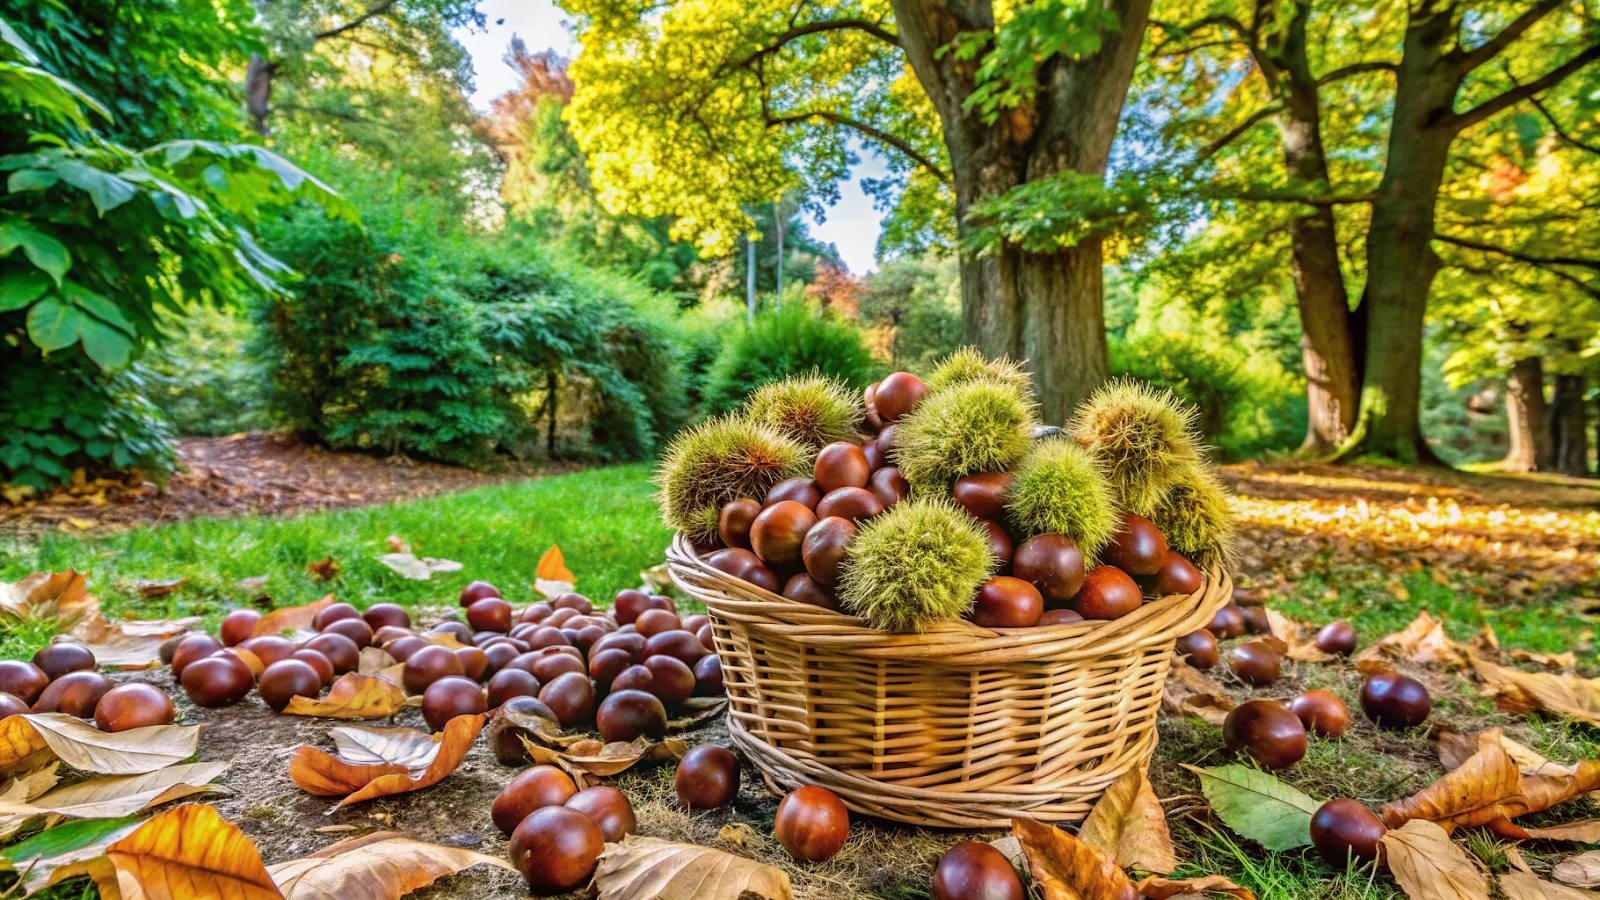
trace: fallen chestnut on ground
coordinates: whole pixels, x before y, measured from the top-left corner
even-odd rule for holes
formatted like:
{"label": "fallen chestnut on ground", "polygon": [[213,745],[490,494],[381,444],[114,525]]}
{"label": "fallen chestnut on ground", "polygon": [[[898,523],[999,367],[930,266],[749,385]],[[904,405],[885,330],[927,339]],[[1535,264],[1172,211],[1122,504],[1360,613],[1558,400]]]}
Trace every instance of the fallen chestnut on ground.
{"label": "fallen chestnut on ground", "polygon": [[594,711],[594,689],[586,673],[567,672],[544,685],[538,697],[555,713],[558,721],[565,729],[590,721]]}
{"label": "fallen chestnut on ground", "polygon": [[1216,665],[1219,659],[1217,642],[1213,634],[1204,628],[1177,638],[1175,651],[1186,656],[1190,665],[1200,669],[1209,669]]}
{"label": "fallen chestnut on ground", "polygon": [[182,638],[174,649],[171,661],[171,667],[174,678],[180,678],[184,669],[189,663],[210,656],[223,646],[208,634],[194,634]]}
{"label": "fallen chestnut on ground", "polygon": [[371,645],[374,636],[374,632],[370,625],[360,618],[344,618],[330,623],[321,633],[328,634],[338,634],[348,638],[360,648],[364,648]]}
{"label": "fallen chestnut on ground", "polygon": [[487,706],[483,688],[476,682],[463,676],[448,676],[431,683],[423,694],[422,711],[426,722],[433,731],[441,731],[451,719],[463,715],[475,715],[486,712]]}
{"label": "fallen chestnut on ground", "polygon": [[1322,805],[1313,816],[1310,825],[1310,835],[1313,843],[1328,864],[1339,871],[1345,871],[1351,862],[1375,862],[1379,857],[1381,841],[1387,830],[1383,822],[1365,806],[1354,800],[1346,799],[1333,799]]}
{"label": "fallen chestnut on ground", "polygon": [[[312,638],[303,645],[303,649],[308,649],[320,653],[328,659],[337,674],[341,675],[358,669],[360,661],[360,650],[352,640],[344,635],[333,633],[324,633]],[[427,645],[419,638],[408,638],[403,640],[416,640],[423,646]],[[396,661],[402,661],[401,657],[396,656]],[[396,640],[390,647],[401,642]]]}
{"label": "fallen chestnut on ground", "polygon": [[1168,549],[1165,537],[1150,519],[1131,513],[1124,513],[1121,529],[1115,533],[1104,552],[1105,558],[1108,562],[1132,576],[1155,576],[1160,572],[1166,560]]}
{"label": "fallen chestnut on ground", "polygon": [[323,654],[314,650],[303,648],[292,653],[290,659],[303,662],[311,666],[318,674],[324,688],[333,682],[335,676],[334,667],[329,659]]}
{"label": "fallen chestnut on ground", "polygon": [[696,683],[692,696],[705,697],[716,697],[725,695],[726,691],[724,677],[720,657],[713,653],[702,658],[693,668]]}
{"label": "fallen chestnut on ground", "polygon": [[1349,711],[1347,705],[1336,695],[1329,691],[1318,689],[1299,694],[1290,704],[1290,709],[1301,721],[1309,733],[1328,738],[1340,738],[1349,726]]}
{"label": "fallen chestnut on ground", "polygon": [[511,629],[513,611],[510,604],[499,598],[486,598],[475,602],[466,609],[467,623],[472,630],[505,633]]}
{"label": "fallen chestnut on ground", "polygon": [[1228,662],[1231,669],[1241,680],[1250,685],[1260,687],[1273,683],[1280,676],[1282,656],[1271,647],[1259,640],[1253,640],[1233,647],[1228,654]]}
{"label": "fallen chestnut on ground", "polygon": [[219,629],[219,634],[224,645],[234,646],[252,637],[256,626],[263,617],[262,613],[253,609],[244,608],[231,611],[224,618]]}
{"label": "fallen chestnut on ground", "polygon": [[294,643],[282,637],[274,635],[266,635],[252,638],[237,645],[239,649],[247,650],[261,660],[264,666],[269,666],[276,662],[286,659],[297,649]]}
{"label": "fallen chestnut on ground", "polygon": [[1315,642],[1318,649],[1324,652],[1340,656],[1348,656],[1353,653],[1357,645],[1357,635],[1353,627],[1343,622],[1335,622],[1324,626],[1316,635]]}
{"label": "fallen chestnut on ground", "polygon": [[50,644],[36,652],[31,662],[53,681],[70,672],[79,671],[93,671],[97,665],[94,654],[85,645],[69,642]]}
{"label": "fallen chestnut on ground", "polygon": [[1027,895],[1020,880],[1007,857],[1000,851],[988,843],[968,840],[958,843],[945,852],[939,860],[933,876],[932,893],[933,900],[1025,900]]}
{"label": "fallen chestnut on ground", "polygon": [[693,670],[677,658],[664,655],[654,655],[646,658],[644,662],[652,677],[652,692],[664,703],[671,704],[680,703],[692,696],[696,682]]}
{"label": "fallen chestnut on ground", "polygon": [[509,856],[512,863],[523,876],[534,893],[545,895],[567,893],[590,881],[604,846],[604,834],[592,818],[580,811],[562,806],[554,806],[538,810],[522,821],[511,834]]}
{"label": "fallen chestnut on ground", "polygon": [[1260,635],[1271,635],[1272,631],[1266,609],[1262,607],[1241,607],[1240,612],[1244,620],[1247,632]]}
{"label": "fallen chestnut on ground", "polygon": [[0,692],[0,720],[15,715],[28,714],[31,708],[19,698],[9,693]]}
{"label": "fallen chestnut on ground", "polygon": [[636,830],[636,818],[630,802],[622,792],[613,787],[598,784],[580,791],[566,801],[565,806],[588,815],[601,830],[604,840],[609,843],[619,841]]}
{"label": "fallen chestnut on ground", "polygon": [[445,677],[463,675],[463,670],[459,660],[451,650],[443,646],[430,645],[414,651],[405,661],[402,673],[403,686],[408,694],[422,694],[433,682]]}
{"label": "fallen chestnut on ground", "polygon": [[688,751],[678,764],[674,778],[674,788],[679,801],[690,809],[712,809],[724,806],[731,802],[737,794],[740,780],[739,764],[736,756],[726,748],[709,744],[695,747]]}
{"label": "fallen chestnut on ground", "polygon": [[15,660],[0,661],[0,692],[9,693],[30,704],[37,700],[50,681],[49,677],[37,666],[31,663]]}
{"label": "fallen chestnut on ground", "polygon": [[498,588],[487,582],[475,580],[464,587],[460,595],[460,606],[464,608],[479,600],[491,597],[501,597],[502,595]]}
{"label": "fallen chestnut on ground", "polygon": [[1206,629],[1219,639],[1228,639],[1241,636],[1246,633],[1248,627],[1240,608],[1230,602],[1218,609]]}
{"label": "fallen chestnut on ground", "polygon": [[1424,723],[1432,709],[1432,698],[1426,687],[1415,678],[1391,670],[1376,673],[1369,677],[1362,686],[1360,700],[1363,711],[1367,717],[1380,727],[1396,729],[1413,727]]}
{"label": "fallen chestnut on ground", "polygon": [[491,820],[502,832],[510,834],[524,818],[537,809],[565,804],[578,791],[571,777],[552,765],[537,765],[517,774],[498,795],[491,806]]}
{"label": "fallen chestnut on ground", "polygon": [[[242,700],[256,684],[250,668],[239,658],[217,655],[198,660],[185,667],[180,683],[186,693],[195,704],[204,708],[215,708],[233,705]],[[106,696],[108,697],[115,693],[115,689]],[[102,697],[102,706],[106,703]]]}
{"label": "fallen chestnut on ground", "polygon": [[114,687],[114,683],[96,671],[80,671],[67,672],[50,683],[32,707],[33,712],[58,712],[80,718],[92,718],[102,696]]}
{"label": "fallen chestnut on ground", "polygon": [[141,727],[172,724],[175,718],[175,708],[166,694],[151,685],[139,683],[126,683],[113,688],[100,697],[94,713],[96,725],[104,732],[119,732]]}
{"label": "fallen chestnut on ground", "polygon": [[497,708],[513,698],[521,696],[536,697],[541,686],[537,678],[525,670],[513,668],[505,668],[495,673],[487,682],[487,708]]}
{"label": "fallen chestnut on ground", "polygon": [[665,708],[660,699],[650,693],[639,690],[622,690],[613,692],[602,701],[596,714],[597,730],[606,742],[630,742],[642,736],[659,739],[665,736],[668,721]]}
{"label": "fallen chestnut on ground", "polygon": [[393,603],[378,603],[368,608],[363,614],[363,618],[375,631],[383,627],[393,627],[408,629],[412,626],[409,614],[403,607]]}
{"label": "fallen chestnut on ground", "polygon": [[331,604],[318,611],[314,616],[312,622],[312,629],[319,632],[326,629],[333,622],[344,619],[358,619],[362,616],[351,604],[342,602]]}
{"label": "fallen chestnut on ground", "polygon": [[798,862],[822,862],[834,856],[845,845],[849,832],[849,820],[847,808],[836,795],[822,787],[807,785],[790,792],[779,804],[776,815],[775,835],[779,843]]}
{"label": "fallen chestnut on ground", "polygon": [[1241,704],[1227,714],[1223,726],[1224,743],[1229,751],[1236,752],[1243,750],[1264,767],[1270,769],[1281,769],[1292,765],[1304,757],[1307,750],[1307,741],[1305,729],[1299,718],[1281,703],[1269,700],[1252,700]]}
{"label": "fallen chestnut on ground", "polygon": [[282,712],[294,696],[314,698],[320,693],[323,681],[315,668],[306,662],[293,659],[285,659],[267,666],[260,679],[259,690],[262,700],[275,712]]}

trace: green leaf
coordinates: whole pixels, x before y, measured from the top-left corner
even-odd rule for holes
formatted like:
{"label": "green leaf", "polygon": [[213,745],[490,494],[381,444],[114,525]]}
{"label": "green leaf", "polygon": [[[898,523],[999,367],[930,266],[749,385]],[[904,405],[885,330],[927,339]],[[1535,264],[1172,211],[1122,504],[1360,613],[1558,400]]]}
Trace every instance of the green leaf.
{"label": "green leaf", "polygon": [[0,856],[10,861],[13,867],[19,867],[36,858],[42,862],[76,851],[112,842],[138,825],[141,819],[138,814],[116,819],[70,821],[41,832],[26,840],[0,850]]}
{"label": "green leaf", "polygon": [[51,281],[47,273],[37,268],[29,268],[7,272],[0,276],[0,313],[24,308],[45,293],[51,286]]}
{"label": "green leaf", "polygon": [[85,353],[104,370],[109,371],[127,366],[133,347],[132,341],[125,335],[97,320],[85,318],[78,324],[78,331]]}
{"label": "green leaf", "polygon": [[1282,851],[1311,844],[1309,826],[1313,815],[1322,804],[1267,773],[1241,765],[1229,765],[1210,769],[1183,765],[1200,777],[1203,793],[1222,820],[1239,835],[1273,851]]}
{"label": "green leaf", "polygon": [[127,202],[137,195],[138,189],[131,183],[113,174],[101,170],[75,159],[64,159],[52,162],[52,168],[63,180],[87,192],[101,215]]}
{"label": "green leaf", "polygon": [[30,310],[27,317],[27,326],[30,337],[37,346],[46,351],[63,349],[77,342],[79,322],[88,318],[84,313],[53,296],[36,303]]}
{"label": "green leaf", "polygon": [[50,274],[59,285],[70,266],[72,260],[64,244],[52,237],[19,220],[0,222],[0,257],[19,246],[34,265]]}
{"label": "green leaf", "polygon": [[37,54],[21,35],[8,23],[0,18],[0,41],[12,48],[16,56],[26,62],[36,64],[40,61]]}
{"label": "green leaf", "polygon": [[62,285],[59,292],[63,297],[99,319],[131,336],[136,333],[134,327],[115,303],[102,295],[69,280]]}
{"label": "green leaf", "polygon": [[41,190],[52,186],[59,181],[59,176],[53,172],[37,169],[22,169],[12,173],[8,180],[7,186],[10,193],[17,193],[30,190]]}

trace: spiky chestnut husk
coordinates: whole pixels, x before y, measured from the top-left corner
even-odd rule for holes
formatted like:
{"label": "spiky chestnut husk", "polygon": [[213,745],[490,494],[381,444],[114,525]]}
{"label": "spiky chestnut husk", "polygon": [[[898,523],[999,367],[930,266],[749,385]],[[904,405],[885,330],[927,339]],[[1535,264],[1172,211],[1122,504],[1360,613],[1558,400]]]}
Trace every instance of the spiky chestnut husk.
{"label": "spiky chestnut husk", "polygon": [[1169,548],[1181,553],[1203,567],[1215,563],[1225,563],[1231,558],[1234,524],[1225,486],[1208,464],[1198,460],[1186,468],[1155,508],[1150,517],[1166,538]]}
{"label": "spiky chestnut husk", "polygon": [[752,392],[746,403],[745,414],[750,420],[769,425],[814,450],[833,442],[846,440],[858,435],[864,412],[857,393],[839,381],[814,372],[808,375],[790,376],[781,381],[765,385]]}
{"label": "spiky chestnut husk", "polygon": [[1200,440],[1196,425],[1197,412],[1177,399],[1170,391],[1153,387],[1131,378],[1120,378],[1107,383],[1076,411],[1067,433],[1094,454],[1103,464],[1119,506],[1148,518],[1169,489],[1192,466],[1200,462]]}
{"label": "spiky chestnut husk", "polygon": [[1024,538],[1046,533],[1056,533],[1073,539],[1091,565],[1116,532],[1120,522],[1109,481],[1100,463],[1088,450],[1065,438],[1054,437],[1037,441],[1015,472],[1015,479],[1006,497],[1006,511],[1012,523]]}
{"label": "spiky chestnut husk", "polygon": [[899,423],[891,457],[914,492],[945,494],[954,480],[968,474],[1009,471],[1029,450],[1036,422],[1035,405],[1026,391],[1017,385],[985,374],[929,394]]}
{"label": "spiky chestnut husk", "polygon": [[774,484],[785,479],[809,473],[814,455],[798,442],[768,425],[752,422],[742,416],[733,414],[709,420],[676,436],[667,447],[656,472],[657,497],[665,524],[697,542],[707,541],[716,534],[721,506],[742,496],[760,500]]}
{"label": "spiky chestnut husk", "polygon": [[951,386],[987,376],[1015,385],[1024,392],[1029,390],[1029,379],[1021,364],[1004,357],[988,361],[976,348],[962,347],[945,357],[934,369],[925,382],[931,393]]}
{"label": "spiky chestnut husk", "polygon": [[988,579],[998,563],[988,547],[987,533],[980,524],[952,501],[937,496],[905,500],[864,524],[852,542],[841,565],[837,593],[843,609],[877,628],[895,632],[919,632],[936,623],[957,619],[971,609],[978,588]]}

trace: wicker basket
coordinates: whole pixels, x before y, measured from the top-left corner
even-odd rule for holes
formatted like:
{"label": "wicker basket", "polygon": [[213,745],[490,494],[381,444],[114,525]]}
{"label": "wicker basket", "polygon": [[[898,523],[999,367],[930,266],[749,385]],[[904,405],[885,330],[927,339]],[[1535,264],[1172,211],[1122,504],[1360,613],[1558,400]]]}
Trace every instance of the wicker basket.
{"label": "wicker basket", "polygon": [[1054,822],[1081,821],[1104,790],[1128,769],[1146,764],[1156,745],[1156,721],[1175,640],[1206,625],[1233,592],[1227,573],[1213,568],[1199,593],[1155,600],[1119,620],[1022,629],[984,629],[967,622],[952,622],[921,634],[893,634],[867,627],[857,618],[782,598],[707,566],[680,535],[667,552],[674,583],[709,609],[730,702],[728,724],[735,742],[780,793],[808,783],[830,788],[854,811],[918,825],[971,828],[1005,827],[1017,814]]}

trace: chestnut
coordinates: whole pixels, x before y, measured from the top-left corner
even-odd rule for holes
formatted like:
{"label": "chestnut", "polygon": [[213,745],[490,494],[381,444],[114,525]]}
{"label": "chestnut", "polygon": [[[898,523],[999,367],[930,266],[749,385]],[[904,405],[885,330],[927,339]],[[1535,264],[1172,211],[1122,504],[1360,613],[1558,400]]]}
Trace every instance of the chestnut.
{"label": "chestnut", "polygon": [[878,387],[873,396],[873,404],[880,418],[886,423],[893,423],[911,411],[914,406],[926,395],[928,388],[922,380],[906,372],[897,372],[888,376],[878,383]]}
{"label": "chestnut", "polygon": [[404,629],[410,629],[412,624],[409,614],[403,607],[393,603],[378,603],[368,608],[363,615],[363,619],[375,630],[385,627],[394,627]]}
{"label": "chestnut", "polygon": [[775,838],[797,862],[821,862],[831,858],[844,846],[849,834],[848,811],[838,796],[822,787],[806,785],[788,793],[779,804],[776,815]]}
{"label": "chestnut", "polygon": [[330,660],[323,654],[314,650],[303,648],[292,653],[289,659],[303,662],[311,666],[318,674],[324,688],[333,682],[336,673]]}
{"label": "chestnut", "polygon": [[649,596],[642,591],[634,589],[625,589],[615,594],[612,611],[612,615],[619,625],[631,624],[641,612],[648,608]]}
{"label": "chestnut", "polygon": [[[594,688],[586,673],[567,672],[546,683],[540,691],[538,699],[547,705],[556,715],[557,720],[564,728],[579,725],[591,719],[594,709]],[[681,662],[672,660],[682,666]]]}
{"label": "chestnut", "polygon": [[664,655],[677,658],[692,668],[708,652],[693,633],[683,630],[670,630],[650,636],[641,655],[645,658],[657,655]]}
{"label": "chestnut", "polygon": [[642,735],[658,740],[665,736],[668,721],[666,711],[660,699],[642,690],[622,690],[613,692],[602,701],[596,714],[596,720],[599,733],[606,742],[631,742]]}
{"label": "chestnut", "polygon": [[986,628],[1001,628],[1030,627],[1038,624],[1043,614],[1043,598],[1039,591],[1029,582],[1011,576],[995,576],[979,588],[971,616],[973,623]]}
{"label": "chestnut", "polygon": [[692,669],[681,660],[675,657],[663,655],[656,655],[645,658],[643,665],[651,672],[652,682],[652,692],[666,704],[680,703],[692,696],[696,684],[696,680]]}
{"label": "chestnut", "polygon": [[553,608],[557,610],[562,609],[571,609],[581,615],[588,615],[594,612],[593,603],[589,598],[581,594],[569,591],[558,596],[553,602]]}
{"label": "chestnut", "polygon": [[682,617],[681,626],[685,631],[696,632],[702,625],[710,623],[711,619],[709,615],[703,613],[699,613]]}
{"label": "chestnut", "polygon": [[987,541],[989,549],[1002,566],[1010,564],[1014,555],[1013,544],[1009,535],[999,523],[992,520],[977,520],[987,533]]}
{"label": "chestnut", "polygon": [[259,681],[259,690],[262,700],[275,712],[282,712],[294,696],[314,698],[320,693],[323,682],[317,671],[308,663],[290,658],[278,661],[266,667]]}
{"label": "chestnut", "polygon": [[647,638],[660,633],[681,629],[682,625],[681,621],[675,613],[657,609],[644,611],[634,622],[637,633]]}
{"label": "chestnut", "polygon": [[1214,636],[1206,628],[1178,637],[1175,649],[1180,654],[1187,656],[1190,665],[1200,669],[1209,669],[1216,665],[1219,659],[1217,642]]}
{"label": "chestnut", "polygon": [[518,645],[509,639],[504,639],[489,643],[483,649],[487,664],[483,676],[491,677],[505,667],[509,662],[523,651],[519,649]]}
{"label": "chestnut", "polygon": [[49,677],[37,666],[32,663],[14,660],[0,661],[0,692],[9,693],[30,704],[37,700],[50,681]]}
{"label": "chestnut", "polygon": [[904,478],[897,466],[889,465],[881,468],[874,472],[869,483],[869,489],[887,510],[909,495],[909,484]]}
{"label": "chestnut", "polygon": [[250,638],[236,646],[240,649],[247,650],[261,660],[263,665],[267,666],[287,658],[297,649],[295,644],[287,639],[276,635],[267,635]]}
{"label": "chestnut", "polygon": [[554,608],[548,600],[542,600],[531,604],[518,615],[518,623],[537,624],[553,613]]}
{"label": "chestnut", "polygon": [[1339,871],[1345,871],[1352,861],[1370,863],[1377,861],[1380,853],[1381,841],[1387,830],[1385,824],[1365,806],[1352,799],[1334,799],[1323,804],[1313,815],[1310,825],[1311,841],[1327,863]]}
{"label": "chestnut", "polygon": [[183,670],[189,663],[211,655],[222,648],[221,644],[209,635],[203,634],[193,634],[181,638],[172,654],[171,667],[174,678],[180,678]]}
{"label": "chestnut", "polygon": [[479,580],[474,580],[464,587],[460,594],[460,606],[464,608],[479,600],[491,597],[501,597],[502,595],[499,589],[490,583]]}
{"label": "chestnut", "polygon": [[423,694],[429,685],[441,678],[452,676],[463,676],[463,670],[459,660],[449,648],[431,644],[417,650],[406,659],[402,672],[402,684],[409,695]]}
{"label": "chestnut", "polygon": [[[78,670],[64,674],[49,684],[32,707],[32,711],[41,713],[58,712],[79,718],[90,718],[94,716],[97,705],[102,696],[114,687],[114,683],[98,672]],[[0,710],[0,717],[5,716],[4,712]]]}
{"label": "chestnut", "polygon": [[221,656],[241,661],[247,666],[251,673],[253,679],[258,681],[266,667],[258,657],[241,647],[224,648],[213,653],[212,656]]}
{"label": "chestnut", "polygon": [[1315,640],[1316,647],[1323,652],[1339,656],[1349,656],[1357,647],[1357,635],[1353,627],[1343,622],[1336,622],[1326,625],[1318,631]]}
{"label": "chestnut", "polygon": [[733,548],[750,549],[750,530],[756,517],[761,513],[762,505],[751,498],[738,498],[724,505],[720,510],[718,522],[718,535],[724,545]]}
{"label": "chestnut", "polygon": [[713,651],[716,647],[714,628],[710,623],[701,626],[695,633],[702,646],[707,648],[708,651]]}
{"label": "chestnut", "polygon": [[445,621],[437,624],[428,629],[429,634],[446,634],[452,637],[459,643],[471,643],[471,631],[464,623],[453,621]]}
{"label": "chestnut", "polygon": [[373,635],[372,644],[380,648],[387,648],[388,643],[404,638],[417,636],[407,627],[401,627],[389,625],[384,625],[377,628]]}
{"label": "chestnut", "polygon": [[1124,512],[1121,528],[1114,534],[1110,543],[1104,551],[1107,561],[1132,576],[1155,576],[1165,563],[1168,549],[1165,537],[1150,519],[1128,512]]}
{"label": "chestnut", "polygon": [[814,510],[821,498],[822,493],[814,479],[807,477],[795,477],[780,482],[771,488],[763,501],[763,507],[767,508],[784,501],[793,501]]}
{"label": "chestnut", "polygon": [[1000,472],[968,475],[957,480],[952,489],[953,498],[975,518],[982,520],[1000,520],[1003,516],[1006,495],[1016,478],[1010,473]]}
{"label": "chestnut", "polygon": [[349,639],[357,646],[358,650],[371,645],[374,633],[370,625],[360,618],[346,618],[332,621],[322,630],[322,634],[334,634],[341,635]]}
{"label": "chestnut", "polygon": [[1251,700],[1240,704],[1228,713],[1223,724],[1224,743],[1230,752],[1245,751],[1264,767],[1270,769],[1286,768],[1303,758],[1308,747],[1305,729],[1298,717],[1281,703],[1269,700]]}
{"label": "chestnut", "polygon": [[[98,729],[107,732],[119,732],[142,727],[173,724],[175,717],[175,708],[166,694],[153,686],[137,682],[118,685],[105,692],[96,704],[94,718]],[[227,663],[219,660],[214,664],[227,667]],[[209,661],[196,661],[200,665]]]}
{"label": "chestnut", "polygon": [[541,625],[527,634],[525,641],[532,651],[554,646],[570,646],[570,642],[559,628],[548,625]]}
{"label": "chestnut", "polygon": [[1328,738],[1340,738],[1349,726],[1349,709],[1338,696],[1327,690],[1318,689],[1304,692],[1293,699],[1288,707],[1301,721],[1308,733]]}
{"label": "chestnut", "polygon": [[1281,672],[1282,656],[1262,640],[1253,640],[1233,647],[1228,654],[1228,663],[1233,672],[1245,683],[1257,687],[1266,686],[1276,681]]}
{"label": "chestnut", "polygon": [[1265,608],[1261,607],[1241,607],[1240,611],[1245,623],[1247,633],[1268,636],[1272,636],[1270,621]]}
{"label": "chestnut", "polygon": [[463,715],[476,715],[486,712],[487,706],[483,688],[476,682],[463,676],[446,676],[431,683],[423,693],[422,711],[426,722],[433,731],[442,731],[451,719]]}
{"label": "chestnut", "polygon": [[346,619],[361,619],[360,613],[349,603],[341,602],[332,604],[321,609],[314,615],[311,625],[312,629],[320,632],[336,621]]}
{"label": "chestnut", "polygon": [[1104,564],[1089,572],[1074,600],[1075,609],[1087,619],[1111,620],[1136,611],[1143,603],[1143,595],[1138,586],[1126,573],[1115,567]]}
{"label": "chestnut", "polygon": [[551,765],[536,765],[518,774],[510,780],[492,803],[491,820],[504,833],[511,834],[522,820],[537,809],[565,804],[577,791],[576,785],[566,773]]}
{"label": "chestnut", "polygon": [[482,680],[489,667],[489,661],[486,652],[478,647],[460,647],[453,650],[462,668],[464,676],[475,682]]}
{"label": "chestnut", "polygon": [[790,578],[783,587],[782,596],[791,600],[836,611],[840,609],[839,600],[831,588],[822,584],[805,572],[801,572]]}
{"label": "chestnut", "polygon": [[587,675],[588,668],[580,658],[556,648],[547,648],[535,654],[530,671],[541,683],[548,684],[563,674],[576,673]]}
{"label": "chestnut", "polygon": [[255,609],[242,608],[230,611],[221,622],[219,633],[222,643],[226,646],[234,646],[253,636],[255,627],[263,619],[263,614]]}
{"label": "chestnut", "polygon": [[563,805],[569,809],[573,809],[588,815],[601,830],[604,840],[609,843],[619,841],[636,830],[636,818],[630,802],[622,792],[611,786],[598,785],[577,792]]}
{"label": "chestnut", "polygon": [[1154,576],[1151,588],[1152,593],[1157,596],[1182,595],[1194,594],[1204,586],[1204,575],[1192,562],[1174,550],[1169,549],[1160,568]]}
{"label": "chestnut", "polygon": [[522,821],[511,835],[509,853],[510,861],[521,872],[533,893],[544,895],[567,893],[589,882],[604,848],[604,837],[600,828],[591,817],[579,811],[561,805],[538,810]]}
{"label": "chestnut", "polygon": [[185,667],[183,675],[179,680],[185,692],[196,705],[206,708],[230,706],[242,700],[256,684],[249,667],[239,658],[219,655],[197,660]]}
{"label": "chestnut", "polygon": [[1071,624],[1085,621],[1083,616],[1075,610],[1068,608],[1059,608],[1061,609],[1046,610],[1041,617],[1038,624],[1042,626]]}
{"label": "chestnut", "polygon": [[718,745],[708,744],[691,748],[678,764],[674,778],[674,789],[680,802],[691,809],[712,809],[724,806],[731,802],[738,792],[740,777],[738,759],[731,751]]}
{"label": "chestnut", "polygon": [[[523,729],[514,726],[488,730],[488,744],[496,759],[503,765],[520,767],[528,761],[527,751],[520,738],[526,733]],[[497,717],[512,713],[527,717],[539,717],[555,724],[555,714],[533,696],[517,696],[509,699],[496,713]]]}
{"label": "chestnut", "polygon": [[1360,695],[1361,706],[1367,717],[1380,727],[1397,729],[1413,727],[1425,721],[1431,711],[1432,703],[1431,695],[1425,686],[1415,678],[1391,670],[1374,673],[1363,684]]}
{"label": "chestnut", "polygon": [[640,663],[630,666],[619,673],[613,680],[609,688],[613,692],[625,690],[639,690],[654,694],[655,690],[653,674],[650,669]]}
{"label": "chestnut", "polygon": [[824,501],[828,494],[841,488],[850,487],[865,489],[872,470],[869,462],[860,447],[846,442],[835,442],[822,447],[816,457],[813,475],[818,489],[823,495]]}
{"label": "chestnut", "polygon": [[52,643],[37,651],[32,658],[33,665],[43,672],[49,680],[53,681],[70,672],[79,671],[93,671],[96,667],[95,655],[84,645],[70,642]]}
{"label": "chestnut", "polygon": [[536,697],[540,688],[540,681],[529,672],[514,668],[505,668],[495,673],[487,683],[487,708],[498,708],[514,697],[521,696]]}
{"label": "chestnut", "polygon": [[935,868],[932,887],[932,900],[1026,900],[1027,894],[1009,859],[1000,851],[988,843],[969,840],[955,844],[941,856]]}
{"label": "chestnut", "polygon": [[783,568],[796,568],[802,564],[801,549],[805,535],[818,520],[813,510],[795,501],[781,501],[767,507],[756,519],[751,528],[751,544],[755,555],[768,566]]}
{"label": "chestnut", "polygon": [[877,435],[871,443],[879,450],[881,455],[885,458],[897,447],[898,424],[889,424],[879,430]]}
{"label": "chestnut", "polygon": [[715,551],[704,559],[706,564],[731,576],[773,593],[778,593],[782,586],[775,573],[769,568],[751,551],[733,548]]}
{"label": "chestnut", "polygon": [[1239,637],[1246,633],[1247,625],[1240,609],[1231,602],[1220,607],[1207,627],[1210,632],[1219,639],[1226,639]]}
{"label": "chestnut", "polygon": [[591,678],[604,685],[609,685],[623,670],[636,663],[636,655],[620,646],[608,646],[597,651],[591,651],[589,661],[588,672]]}
{"label": "chestnut", "polygon": [[[317,635],[304,644],[302,648],[316,651],[326,657],[333,666],[336,674],[344,674],[358,670],[360,663],[360,649],[351,639],[344,635],[330,632]],[[419,638],[401,638],[385,646],[385,650],[398,661],[403,661],[402,657],[394,653],[392,647],[404,640],[414,640],[418,642],[418,648],[428,645]]]}
{"label": "chestnut", "polygon": [[696,680],[693,696],[723,696],[726,692],[722,667],[720,657],[712,652],[698,661],[692,669]]}
{"label": "chestnut", "polygon": [[1085,561],[1081,551],[1075,542],[1058,534],[1046,533],[1029,538],[1016,548],[1012,559],[1013,574],[1037,587],[1047,601],[1060,603],[1072,600],[1086,581]]}
{"label": "chestnut", "polygon": [[31,708],[19,698],[9,693],[0,692],[0,720],[15,715],[28,714]]}
{"label": "chestnut", "polygon": [[839,517],[853,522],[877,516],[885,510],[882,502],[871,492],[863,488],[853,487],[845,487],[834,490],[823,497],[816,509],[817,518]]}

